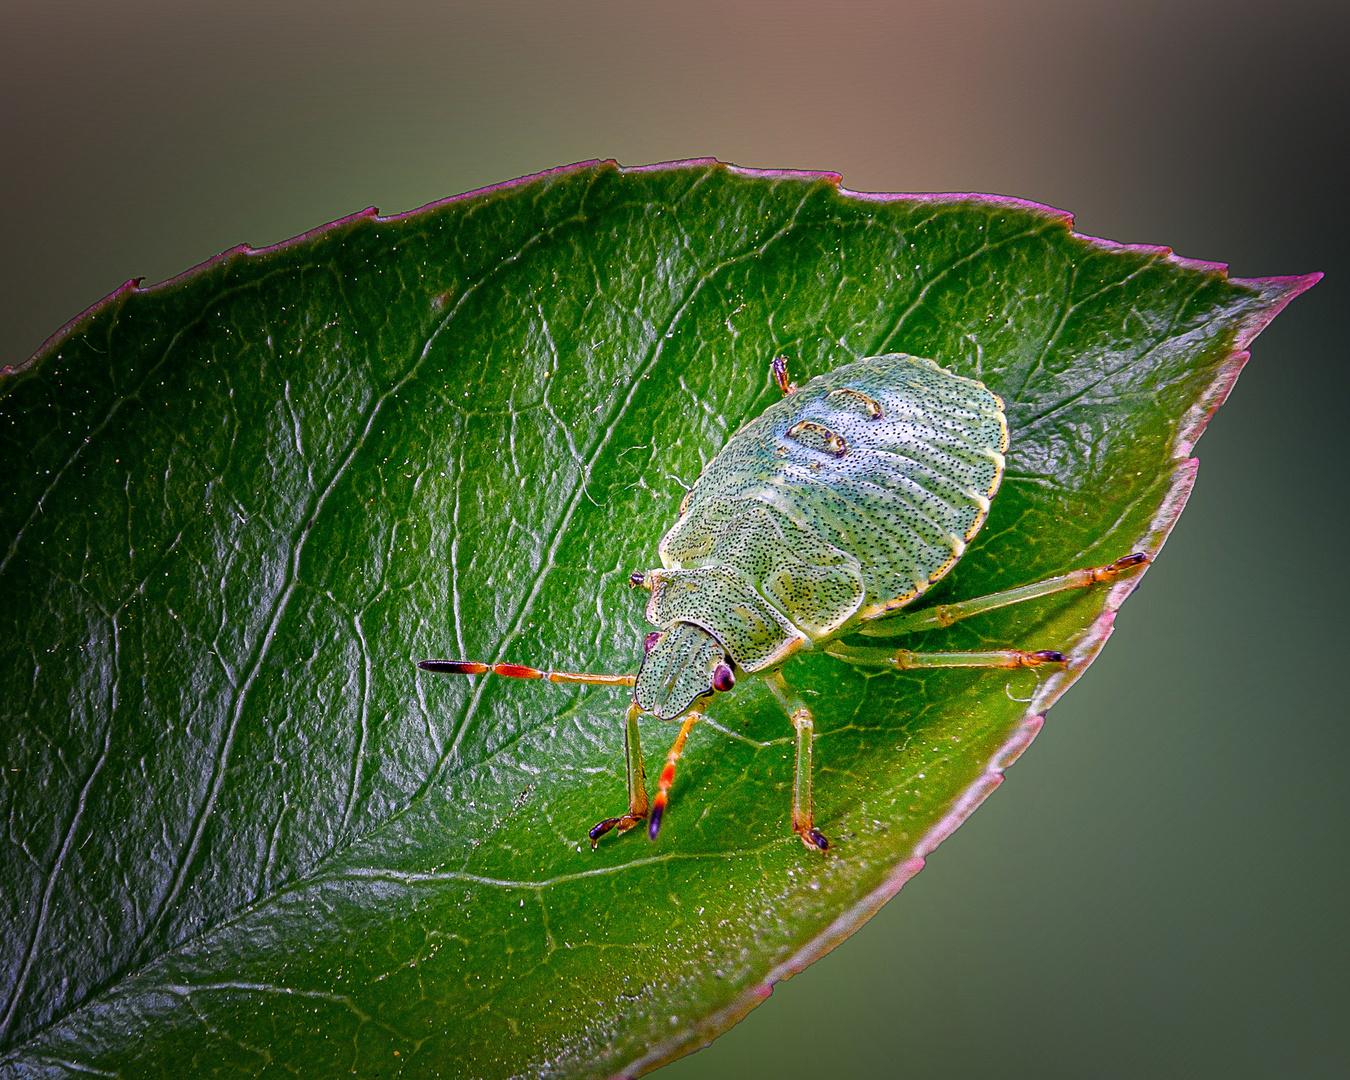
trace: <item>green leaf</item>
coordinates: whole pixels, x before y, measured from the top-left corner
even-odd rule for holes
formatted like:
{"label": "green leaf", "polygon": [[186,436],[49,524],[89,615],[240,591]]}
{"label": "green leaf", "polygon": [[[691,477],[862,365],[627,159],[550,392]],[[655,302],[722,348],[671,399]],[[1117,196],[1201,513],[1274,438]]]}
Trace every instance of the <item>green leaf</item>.
{"label": "green leaf", "polygon": [[[904,642],[910,648],[1060,647],[1075,658],[1070,672],[864,674],[818,654],[791,660],[785,672],[817,710],[816,821],[835,844],[827,858],[806,851],[789,830],[792,733],[764,684],[745,680],[692,735],[658,843],[632,832],[590,849],[586,828],[624,808],[622,691],[419,674],[413,661],[443,655],[591,671],[633,671],[646,625],[628,573],[649,567],[687,484],[738,427],[777,397],[767,362],[785,353],[799,381],[861,355],[907,350],[984,380],[1009,406],[1010,469],[983,533],[932,599],[971,596],[1162,545],[1194,478],[1190,447],[1233,383],[1252,337],[1313,278],[1232,281],[1220,267],[1073,235],[1066,214],[1004,198],[851,194],[831,175],[752,172],[697,162],[641,170],[592,163],[525,179],[385,220],[368,211],[270,250],[237,249],[159,287],[128,285],[75,321],[0,386],[6,462],[0,561],[3,614],[0,1075],[596,1076],[640,1072],[702,1044],[869,917],[998,783],[1057,698],[1097,652],[1137,578],[1000,611]],[[641,728],[653,770],[674,729],[645,719]]]}

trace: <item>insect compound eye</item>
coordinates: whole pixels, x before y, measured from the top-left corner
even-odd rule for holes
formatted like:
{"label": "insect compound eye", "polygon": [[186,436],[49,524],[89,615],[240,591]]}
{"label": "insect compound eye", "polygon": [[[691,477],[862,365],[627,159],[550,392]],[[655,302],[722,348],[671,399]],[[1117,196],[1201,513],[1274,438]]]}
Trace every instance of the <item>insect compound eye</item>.
{"label": "insect compound eye", "polygon": [[639,571],[635,571],[630,574],[628,581],[629,587],[638,588],[642,587],[645,583],[645,576],[643,572]]}
{"label": "insect compound eye", "polygon": [[661,631],[653,631],[646,635],[643,642],[644,654],[650,652],[661,636]]}
{"label": "insect compound eye", "polygon": [[713,688],[718,691],[725,692],[733,688],[735,684],[735,679],[733,671],[729,664],[724,662],[718,664],[713,673]]}

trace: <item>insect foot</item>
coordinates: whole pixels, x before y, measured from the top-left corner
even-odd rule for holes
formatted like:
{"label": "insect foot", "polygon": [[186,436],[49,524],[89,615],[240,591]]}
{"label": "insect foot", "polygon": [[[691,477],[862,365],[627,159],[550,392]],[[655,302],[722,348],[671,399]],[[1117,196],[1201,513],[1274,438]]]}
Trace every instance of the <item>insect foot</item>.
{"label": "insect foot", "polygon": [[830,844],[826,837],[816,828],[812,826],[798,827],[794,825],[795,830],[805,846],[809,849],[824,853],[829,850]]}
{"label": "insect foot", "polygon": [[629,814],[605,819],[595,825],[589,830],[588,835],[593,851],[598,848],[600,838],[608,832],[615,829],[620,835],[632,828],[643,820],[643,816]]}

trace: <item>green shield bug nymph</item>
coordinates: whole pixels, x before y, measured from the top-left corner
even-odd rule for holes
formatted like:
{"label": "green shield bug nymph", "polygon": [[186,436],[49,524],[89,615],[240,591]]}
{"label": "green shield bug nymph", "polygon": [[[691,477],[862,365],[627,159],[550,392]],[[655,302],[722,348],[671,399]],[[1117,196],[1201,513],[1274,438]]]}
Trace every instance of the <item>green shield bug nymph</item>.
{"label": "green shield bug nymph", "polygon": [[[452,674],[495,674],[570,683],[633,686],[633,698],[625,715],[629,809],[590,828],[592,846],[611,828],[623,833],[645,819],[655,840],[686,738],[711,698],[750,674],[764,678],[797,732],[791,827],[808,847],[824,853],[830,844],[813,823],[811,793],[812,713],[783,680],[781,665],[797,651],[819,648],[848,663],[897,669],[952,667],[1014,668],[1067,662],[1058,650],[917,653],[902,649],[848,645],[837,639],[849,634],[883,637],[946,626],[980,612],[1106,581],[1149,560],[1141,553],[1025,586],[911,613],[899,612],[952,569],[984,522],[1003,475],[1009,433],[1002,400],[979,382],[947,371],[930,359],[892,354],[856,360],[797,387],[789,382],[784,358],[774,360],[771,372],[785,396],[739,430],[702,472],[658,548],[663,568],[633,574],[629,582],[650,592],[645,615],[659,629],[645,637],[643,661],[636,676],[546,671],[519,665],[447,660],[422,660],[421,669]],[[682,723],[662,771],[654,800],[648,797],[636,718],[643,712]]]}

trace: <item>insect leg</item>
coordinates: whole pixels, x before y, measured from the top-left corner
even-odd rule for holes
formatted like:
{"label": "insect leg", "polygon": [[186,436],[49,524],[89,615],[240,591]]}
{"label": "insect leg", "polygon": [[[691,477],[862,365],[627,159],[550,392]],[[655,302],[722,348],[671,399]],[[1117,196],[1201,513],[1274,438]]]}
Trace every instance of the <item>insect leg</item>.
{"label": "insect leg", "polygon": [[676,764],[681,756],[690,731],[696,722],[703,717],[697,710],[690,710],[686,715],[676,739],[669,752],[658,783],[658,792],[653,802],[649,827],[649,838],[654,841],[657,837],[668,798],[668,792],[673,783]]}
{"label": "insect leg", "polygon": [[823,853],[829,849],[829,841],[813,824],[812,787],[812,746],[814,734],[814,721],[810,710],[789,689],[780,672],[775,671],[766,677],[767,683],[787,713],[796,731],[796,755],[794,777],[792,819],[793,829],[808,848]]}
{"label": "insect leg", "polygon": [[633,686],[636,681],[636,675],[622,675],[579,673],[537,669],[522,665],[502,663],[494,664],[456,660],[430,659],[417,662],[419,669],[435,673],[471,675],[491,673],[503,676],[533,679],[543,679],[556,683],[621,686]]}
{"label": "insect leg", "polygon": [[1037,667],[1046,663],[1066,664],[1069,660],[1064,654],[1053,650],[1026,651],[1016,650],[1001,650],[966,652],[936,652],[926,653],[892,649],[880,646],[850,646],[837,641],[825,646],[825,652],[837,658],[860,666],[889,667],[895,670],[956,667],[1003,668]]}
{"label": "insect leg", "polygon": [[589,837],[593,849],[597,847],[600,837],[613,828],[622,834],[648,816],[649,802],[645,784],[645,768],[642,756],[637,720],[641,711],[635,702],[629,704],[626,714],[625,741],[629,810],[625,815],[606,819],[598,823],[589,830]]}
{"label": "insect leg", "polygon": [[1068,590],[1087,587],[1112,580],[1124,571],[1151,562],[1150,557],[1143,553],[1134,553],[1105,566],[1078,570],[1039,582],[955,603],[938,605],[924,610],[888,617],[880,616],[878,621],[866,623],[856,631],[862,635],[883,637],[948,626],[962,619],[988,611]]}

